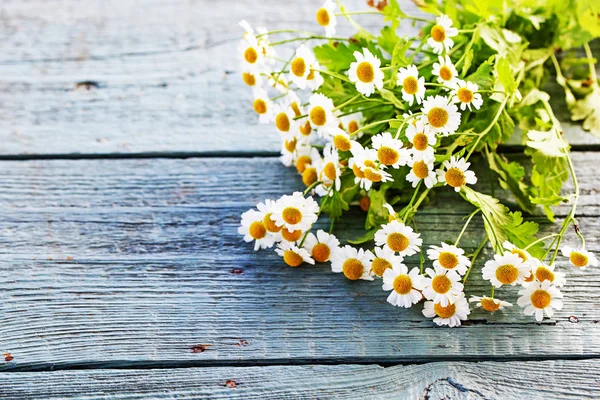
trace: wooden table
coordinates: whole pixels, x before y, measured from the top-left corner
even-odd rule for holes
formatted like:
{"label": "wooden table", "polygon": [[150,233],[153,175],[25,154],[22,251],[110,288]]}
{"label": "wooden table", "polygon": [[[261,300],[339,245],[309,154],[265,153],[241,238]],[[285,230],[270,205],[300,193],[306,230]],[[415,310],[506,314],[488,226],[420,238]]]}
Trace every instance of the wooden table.
{"label": "wooden table", "polygon": [[[458,329],[438,328],[417,309],[403,310],[386,305],[386,295],[376,283],[347,281],[324,266],[289,268],[272,252],[253,253],[236,232],[241,213],[258,202],[302,187],[298,176],[278,163],[278,139],[272,127],[259,126],[249,104],[251,93],[240,81],[235,51],[241,32],[236,23],[242,18],[274,29],[293,26],[314,30],[313,14],[320,1],[86,0],[2,0],[0,8],[0,328],[0,398],[250,398],[443,398],[464,399],[497,398],[600,398],[600,275],[597,268],[580,273],[559,262],[568,272],[564,309],[540,325],[515,307],[497,316],[474,311],[470,323]],[[574,160],[582,191],[578,218],[592,252],[600,252],[599,139],[581,131],[577,124],[565,121],[565,133],[574,145]],[[424,208],[418,217],[426,246],[454,236],[468,207],[449,191],[442,191],[434,204]],[[353,210],[350,219],[336,230],[343,239],[360,233],[361,211]],[[472,252],[482,234],[482,223],[471,224],[463,242]],[[467,291],[479,295],[487,286],[475,272]],[[552,85],[553,101],[564,120],[567,116],[562,96]],[[346,1],[352,9],[364,9],[363,1]],[[557,208],[558,222],[569,209]],[[557,228],[544,223],[543,232]],[[516,301],[516,289],[507,297]],[[566,241],[576,243],[571,232]]]}

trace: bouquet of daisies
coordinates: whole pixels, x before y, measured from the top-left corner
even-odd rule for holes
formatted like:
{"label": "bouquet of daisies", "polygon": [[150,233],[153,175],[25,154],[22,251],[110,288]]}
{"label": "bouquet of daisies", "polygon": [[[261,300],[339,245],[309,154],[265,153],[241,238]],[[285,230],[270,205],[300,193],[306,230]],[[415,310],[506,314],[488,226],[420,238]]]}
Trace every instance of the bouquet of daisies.
{"label": "bouquet of daisies", "polygon": [[[239,49],[245,83],[253,88],[253,108],[261,123],[272,123],[281,139],[281,163],[298,171],[305,189],[264,202],[243,214],[239,233],[257,249],[274,248],[288,266],[331,262],[331,269],[351,280],[380,280],[390,305],[409,308],[424,300],[423,314],[441,325],[458,326],[470,313],[469,302],[491,313],[513,305],[501,299],[508,286],[520,286],[518,305],[539,321],[562,307],[560,288],[565,284],[565,273],[554,268],[559,253],[578,269],[599,265],[594,255],[587,251],[575,218],[579,190],[567,143],[543,87],[551,70],[564,91],[573,120],[582,120],[584,129],[600,134],[600,91],[589,41],[600,35],[599,4],[591,0],[499,0],[490,3],[471,0],[414,0],[429,18],[405,14],[396,0],[366,1],[365,10],[349,11],[341,3],[328,0],[315,13],[317,32],[255,29],[242,20],[245,33]],[[450,191],[474,206],[458,236],[425,249],[414,219],[419,209],[436,191]],[[333,233],[334,223],[355,203],[366,211],[365,234],[343,246]],[[478,179],[471,167],[474,158],[490,169],[501,187],[515,195],[512,210],[476,186]],[[541,209],[550,221],[554,221],[553,206],[568,202],[572,208],[556,233],[536,239],[537,224],[522,217]],[[490,246],[496,255],[484,262],[479,274],[490,283],[490,292],[466,299],[465,284],[483,247]],[[460,248],[461,237],[474,217],[483,218],[485,236],[472,255]],[[505,158],[498,150],[501,145],[510,141],[517,126],[521,132],[526,164]],[[361,14],[376,14],[382,22],[380,32],[368,32],[355,20]],[[336,37],[337,22],[351,24],[357,32],[351,37]],[[581,243],[562,246],[563,235],[573,225]],[[328,215],[331,225],[329,232],[312,229],[322,213]],[[399,27],[410,23],[419,30],[416,36],[398,35]],[[565,195],[560,189],[569,177],[574,183],[574,192]],[[420,267],[407,268],[404,259],[419,255]],[[583,48],[583,57],[569,50]]]}

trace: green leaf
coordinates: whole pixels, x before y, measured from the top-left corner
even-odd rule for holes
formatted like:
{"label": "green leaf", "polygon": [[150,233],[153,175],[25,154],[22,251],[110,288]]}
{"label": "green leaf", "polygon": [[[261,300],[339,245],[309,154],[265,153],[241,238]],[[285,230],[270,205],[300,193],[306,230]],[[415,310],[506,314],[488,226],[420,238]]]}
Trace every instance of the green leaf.
{"label": "green leaf", "polygon": [[495,56],[491,56],[489,59],[480,64],[476,71],[472,74],[466,77],[466,80],[476,83],[479,86],[480,90],[488,90],[492,87],[494,80],[493,76],[494,66],[493,61]]}
{"label": "green leaf", "polygon": [[361,47],[355,44],[348,44],[341,42],[336,42],[336,45],[330,44],[324,44],[313,48],[314,53],[320,65],[327,68],[329,71],[336,72],[340,72],[349,69],[351,63],[355,61],[354,51],[362,51]]}
{"label": "green leaf", "polygon": [[391,55],[393,54],[395,48],[399,38],[393,29],[389,26],[385,26],[381,31],[380,35],[377,39],[378,43],[380,47]]}
{"label": "green leaf", "polygon": [[562,136],[560,125],[554,124],[549,131],[542,131],[530,130],[527,134],[527,146],[540,152],[544,155],[550,157],[565,157],[568,155],[569,145]]}
{"label": "green leaf", "polygon": [[342,216],[343,212],[349,210],[348,203],[343,199],[341,195],[338,191],[334,191],[332,196],[322,196],[321,201],[320,207],[322,211],[329,215],[330,219],[337,219]]}
{"label": "green leaf", "polygon": [[397,0],[388,0],[388,4],[383,10],[382,12],[384,16],[384,21],[391,22],[391,28],[395,31],[400,24],[400,20],[406,17],[406,14],[401,10]]}
{"label": "green leaf", "polygon": [[503,86],[505,91],[510,95],[514,94],[517,88],[517,85],[514,77],[514,73],[509,63],[506,58],[498,58],[495,65],[498,77]]}
{"label": "green leaf", "polygon": [[377,227],[387,222],[388,212],[383,205],[386,203],[386,189],[377,190],[371,189],[368,194],[370,199],[370,207],[368,211],[365,223],[365,227],[367,230],[372,228]]}
{"label": "green leaf", "polygon": [[575,101],[570,109],[571,115],[571,119],[575,121],[583,120],[583,128],[596,136],[600,136],[600,87],[596,84],[591,92],[581,99]]}
{"label": "green leaf", "polygon": [[528,185],[524,183],[525,169],[519,162],[509,162],[502,156],[495,152],[493,153],[488,153],[488,162],[491,169],[498,174],[498,179],[501,187],[506,190],[510,190],[514,195],[518,205],[524,210],[530,213],[532,213],[535,207],[530,199],[530,193]]}
{"label": "green leaf", "polygon": [[395,107],[401,110],[405,110],[405,106],[402,101],[397,98],[393,92],[387,89],[383,88],[379,90],[380,95],[386,100],[390,101]]}
{"label": "green leaf", "polygon": [[[511,223],[505,226],[505,231],[509,242],[522,249],[528,246],[528,245],[536,240],[536,235],[539,229],[538,224],[532,221],[524,222],[520,212],[512,212],[508,214],[511,218]],[[528,248],[528,252],[534,257],[542,259],[545,253],[543,241],[536,244]]]}
{"label": "green leaf", "polygon": [[357,238],[349,240],[347,241],[351,244],[359,245],[373,240],[376,232],[380,229],[376,228],[373,228],[366,231],[365,234]]}
{"label": "green leaf", "polygon": [[537,205],[550,206],[554,206],[559,205],[559,204],[568,202],[569,200],[568,198],[558,195],[554,194],[549,197],[543,198],[536,197],[532,197],[530,198],[532,203]]}
{"label": "green leaf", "polygon": [[396,43],[392,53],[392,59],[391,64],[395,67],[405,66],[409,64],[408,58],[406,57],[406,53],[408,49],[409,49],[411,45],[411,41],[406,38],[400,38]]}

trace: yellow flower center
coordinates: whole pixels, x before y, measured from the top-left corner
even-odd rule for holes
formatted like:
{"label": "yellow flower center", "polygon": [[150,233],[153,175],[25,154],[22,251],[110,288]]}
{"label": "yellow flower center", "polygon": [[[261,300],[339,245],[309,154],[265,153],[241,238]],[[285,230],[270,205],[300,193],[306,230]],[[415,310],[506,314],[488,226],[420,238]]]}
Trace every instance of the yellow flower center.
{"label": "yellow flower center", "polygon": [[530,298],[531,302],[534,307],[539,309],[543,309],[549,306],[551,301],[551,296],[547,291],[538,289],[531,294]]}
{"label": "yellow flower center", "polygon": [[258,58],[258,54],[256,50],[252,47],[249,47],[245,50],[244,54],[244,58],[248,63],[252,64],[256,62]]}
{"label": "yellow flower center", "polygon": [[533,282],[535,278],[535,277],[531,271],[530,271],[528,276],[524,278],[524,281],[527,282]]}
{"label": "yellow flower center", "polygon": [[319,106],[315,106],[310,112],[310,118],[312,123],[318,126],[324,126],[327,120],[326,113],[323,107]]}
{"label": "yellow flower center", "polygon": [[457,188],[455,187],[460,187],[466,184],[466,179],[463,171],[456,167],[452,167],[447,170],[445,174],[445,178],[447,183],[451,186]]}
{"label": "yellow flower center", "polygon": [[323,167],[323,172],[328,179],[331,180],[335,180],[337,175],[335,166],[333,162],[329,162]]}
{"label": "yellow flower center", "polygon": [[292,232],[287,229],[287,228],[283,227],[281,231],[282,237],[286,240],[290,242],[295,242],[301,238],[303,234],[304,233],[300,230],[296,230]]}
{"label": "yellow flower center", "polygon": [[259,114],[265,114],[267,111],[267,107],[266,102],[262,99],[256,99],[253,104],[253,107],[256,113]]}
{"label": "yellow flower center", "polygon": [[303,260],[302,256],[291,250],[286,250],[283,256],[284,262],[288,265],[292,267],[296,267],[302,264]]}
{"label": "yellow flower center", "polygon": [[396,252],[401,252],[407,249],[409,245],[409,240],[406,236],[401,233],[397,232],[392,232],[394,233],[389,234],[387,238],[387,243],[390,249]]}
{"label": "yellow flower center", "polygon": [[584,267],[588,265],[589,260],[587,256],[579,252],[573,251],[572,251],[569,257],[570,261],[574,266],[579,267]]}
{"label": "yellow flower center", "polygon": [[423,133],[417,133],[413,138],[412,143],[414,148],[419,151],[423,151],[427,149],[429,142],[428,136]]}
{"label": "yellow flower center", "polygon": [[349,151],[351,147],[351,142],[349,138],[344,135],[340,134],[334,135],[333,142],[336,148],[342,151]]}
{"label": "yellow flower center", "polygon": [[422,161],[416,161],[413,163],[412,170],[415,176],[420,179],[424,179],[428,177],[429,173],[429,170],[428,166],[426,162],[421,160]]}
{"label": "yellow flower center", "polygon": [[506,264],[498,267],[496,271],[496,277],[500,283],[505,284],[511,284],[518,279],[519,271],[514,265],[510,264]]}
{"label": "yellow flower center", "polygon": [[302,114],[299,107],[298,103],[294,101],[295,102],[292,102],[290,106],[294,112],[295,116],[297,117],[301,115],[303,115]]}
{"label": "yellow flower center", "polygon": [[316,168],[312,167],[308,167],[310,168],[306,168],[302,174],[302,180],[303,182],[307,187],[311,185],[318,180],[318,176]]}
{"label": "yellow flower center", "polygon": [[500,302],[496,303],[493,299],[489,298],[482,298],[481,303],[482,308],[486,311],[491,312],[497,311],[500,307]]}
{"label": "yellow flower center", "polygon": [[449,318],[453,316],[455,314],[456,310],[456,305],[454,304],[449,304],[445,307],[443,306],[439,303],[435,304],[434,305],[434,311],[437,315],[438,317],[443,318]]}
{"label": "yellow flower center", "polygon": [[250,73],[246,72],[245,72],[242,74],[243,80],[248,86],[254,86],[256,83],[256,79],[254,75]]}
{"label": "yellow flower center", "polygon": [[457,96],[460,101],[464,103],[469,103],[473,100],[474,96],[472,91],[466,88],[459,88],[457,92]]}
{"label": "yellow flower center", "polygon": [[351,134],[355,132],[355,131],[359,129],[359,125],[357,121],[355,120],[353,120],[348,123],[348,133]]}
{"label": "yellow flower center", "polygon": [[398,293],[402,295],[405,295],[411,292],[412,288],[412,281],[409,275],[405,274],[399,274],[394,280],[393,284],[394,290]]}
{"label": "yellow flower center", "polygon": [[445,30],[442,26],[435,24],[431,29],[430,34],[433,39],[437,42],[442,42],[445,40],[446,36]]}
{"label": "yellow flower center", "polygon": [[353,258],[348,258],[344,263],[342,267],[343,272],[346,277],[351,280],[358,280],[362,276],[364,271],[364,267],[361,262],[357,259]]}
{"label": "yellow flower center", "polygon": [[276,116],[275,120],[275,124],[278,130],[279,130],[283,132],[287,132],[290,130],[290,126],[291,124],[288,116],[285,112],[281,112]]}
{"label": "yellow flower center", "polygon": [[528,261],[528,257],[525,251],[522,250],[517,248],[515,248],[511,250],[512,255],[513,254],[515,254],[524,261]]}
{"label": "yellow flower center", "polygon": [[282,212],[282,217],[285,222],[289,224],[293,225],[297,224],[302,221],[303,216],[301,211],[298,208],[294,207],[286,207]]}
{"label": "yellow flower center", "polygon": [[383,179],[383,175],[376,169],[371,167],[367,167],[364,171],[364,177],[373,182],[379,182]]}
{"label": "yellow flower center", "polygon": [[415,77],[411,76],[410,76],[406,78],[405,79],[403,83],[403,90],[406,94],[413,95],[417,93],[418,91],[418,81]]}
{"label": "yellow flower center", "polygon": [[363,172],[358,166],[359,165],[355,164],[352,166],[352,170],[355,176],[361,179],[365,177],[365,176]]}
{"label": "yellow flower center", "polygon": [[545,280],[549,280],[547,281],[553,282],[555,278],[555,274],[549,269],[543,266],[541,266],[537,268],[535,275],[539,282],[543,282]]}
{"label": "yellow flower center", "polygon": [[383,146],[378,149],[377,154],[379,160],[382,164],[387,165],[392,165],[398,162],[400,155],[397,150],[387,146]]}
{"label": "yellow flower center", "polygon": [[457,266],[459,261],[457,256],[454,253],[450,252],[442,252],[439,254],[438,261],[441,266],[447,269],[453,269]]}
{"label": "yellow flower center", "polygon": [[271,220],[272,213],[267,213],[269,214],[266,214],[263,220],[263,223],[267,231],[275,233],[281,231],[282,228],[276,225],[275,221]]}
{"label": "yellow flower center", "polygon": [[364,61],[357,66],[356,72],[357,76],[357,77],[360,81],[365,83],[369,83],[373,81],[375,76],[375,72],[373,67],[371,63]]}
{"label": "yellow flower center", "polygon": [[302,174],[306,168],[306,166],[312,163],[312,159],[309,156],[305,155],[301,155],[296,161],[295,166],[298,172],[298,173]]}
{"label": "yellow flower center", "polygon": [[266,235],[266,229],[263,223],[264,222],[256,221],[250,225],[248,232],[256,240],[264,238]]}
{"label": "yellow flower center", "polygon": [[453,73],[451,69],[448,66],[444,65],[442,67],[441,65],[439,72],[439,76],[445,81],[450,81],[453,77]]}
{"label": "yellow flower center", "polygon": [[308,80],[313,80],[315,77],[315,71],[311,69],[309,73],[306,78]]}
{"label": "yellow flower center", "polygon": [[449,114],[444,108],[438,107],[434,107],[427,113],[428,123],[435,128],[439,128],[444,127],[447,123],[449,118]]}
{"label": "yellow flower center", "polygon": [[309,136],[311,134],[312,130],[311,126],[309,121],[304,122],[306,123],[300,125],[300,133],[305,136]]}
{"label": "yellow flower center", "polygon": [[306,64],[303,58],[296,58],[292,61],[291,66],[291,70],[294,75],[298,77],[303,77],[306,71]]}
{"label": "yellow flower center", "polygon": [[295,138],[294,137],[291,141],[285,140],[284,144],[285,148],[288,152],[290,152],[294,151],[297,143],[297,139]]}
{"label": "yellow flower center", "polygon": [[392,266],[390,262],[384,258],[380,258],[378,257],[374,259],[372,263],[371,270],[374,274],[380,277],[382,276],[386,269],[391,268],[392,268]]}
{"label": "yellow flower center", "polygon": [[317,11],[316,15],[316,19],[320,26],[328,26],[330,22],[330,16],[328,11],[324,8],[321,8]]}
{"label": "yellow flower center", "polygon": [[366,167],[376,168],[377,167],[374,161],[370,160],[365,160],[363,164],[364,164],[365,168]]}
{"label": "yellow flower center", "polygon": [[431,283],[432,287],[432,288],[436,293],[443,294],[447,293],[451,288],[452,286],[452,282],[447,276],[443,275],[438,275],[433,278]]}
{"label": "yellow flower center", "polygon": [[328,261],[331,253],[329,246],[323,243],[318,243],[313,247],[312,251],[312,255],[313,259],[317,262],[324,262]]}

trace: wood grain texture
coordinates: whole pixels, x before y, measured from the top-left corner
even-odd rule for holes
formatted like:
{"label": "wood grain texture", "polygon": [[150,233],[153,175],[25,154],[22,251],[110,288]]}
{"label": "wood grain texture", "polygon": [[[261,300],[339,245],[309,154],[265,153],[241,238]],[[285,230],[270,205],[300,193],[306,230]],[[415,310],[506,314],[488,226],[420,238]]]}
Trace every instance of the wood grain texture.
{"label": "wood grain texture", "polygon": [[455,400],[500,399],[514,400],[529,399],[566,399],[579,400],[600,398],[600,360],[560,361],[453,363],[445,362],[384,368],[376,365],[326,365],[214,368],[160,369],[144,370],[91,370],[24,373],[0,373],[3,383],[0,387],[0,396],[4,399],[44,398],[49,399],[75,398],[80,399],[139,399],[150,398],[171,399],[175,398],[218,399],[388,399],[393,398],[402,399]]}
{"label": "wood grain texture", "polygon": [[[318,31],[313,12],[323,1],[318,0],[286,2],[242,0],[235,3],[200,0],[177,0],[166,2],[158,0],[90,0],[83,7],[79,0],[64,0],[58,8],[43,0],[3,0],[0,7],[0,155],[145,153],[170,152],[209,153],[234,152],[238,153],[279,152],[279,139],[273,127],[259,124],[250,106],[251,92],[240,80],[236,49],[241,33],[238,21],[245,18],[255,25],[266,25],[272,29],[293,27]],[[564,122],[565,135],[574,145],[600,144],[600,139],[582,132],[578,123]],[[562,118],[567,119],[560,88],[555,85],[549,88]],[[380,30],[381,16],[357,16],[369,27]],[[361,10],[365,8],[364,0],[345,1],[350,9]],[[401,6],[413,15],[421,15],[412,2],[406,1]],[[347,22],[340,21],[340,36],[353,32]],[[401,29],[412,32],[417,30],[406,23]]]}
{"label": "wood grain texture", "polygon": [[[14,359],[1,365],[0,369],[133,366],[215,365],[253,365],[257,363],[360,362],[389,363],[446,360],[531,359],[551,357],[600,357],[600,278],[598,270],[575,271],[559,261],[560,268],[568,271],[569,283],[565,288],[565,307],[554,319],[539,325],[515,307],[503,314],[487,315],[474,311],[469,328],[439,329],[421,315],[419,307],[404,311],[385,304],[386,295],[378,283],[352,282],[330,272],[326,265],[293,269],[285,266],[272,250],[254,254],[236,232],[240,214],[255,203],[300,188],[298,180],[274,158],[208,158],[198,159],[14,161],[1,163],[0,205],[4,211],[0,216],[0,350],[10,352]],[[461,227],[462,212],[456,195],[450,190],[441,192],[455,200],[449,207],[441,194],[436,204],[425,208],[417,223],[427,245],[454,238]],[[592,252],[600,251],[596,177],[596,153],[577,153],[576,168],[580,175],[585,214],[577,216]],[[355,211],[336,229],[342,238],[355,237],[362,231],[360,211]],[[479,221],[470,226],[461,245],[471,251],[481,238],[482,227]],[[489,289],[476,271],[470,276],[467,294],[481,295]],[[497,290],[497,295],[515,303],[517,289]],[[211,344],[204,352],[193,351],[196,344]],[[569,232],[567,242],[575,243],[575,235]],[[554,228],[545,224],[544,232]],[[492,330],[488,324],[500,324]]]}

